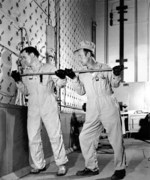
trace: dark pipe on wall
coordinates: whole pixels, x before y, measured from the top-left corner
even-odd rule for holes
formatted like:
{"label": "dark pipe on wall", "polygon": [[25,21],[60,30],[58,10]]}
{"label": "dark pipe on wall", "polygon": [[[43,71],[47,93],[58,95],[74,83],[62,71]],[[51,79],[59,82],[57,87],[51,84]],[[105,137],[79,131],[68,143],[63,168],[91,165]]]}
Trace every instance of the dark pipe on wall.
{"label": "dark pipe on wall", "polygon": [[108,0],[105,0],[104,3],[105,3],[104,8],[105,6],[105,11],[104,16],[105,20],[104,27],[104,57],[105,63],[108,63],[108,41],[109,37],[108,34],[109,36],[108,31]]}

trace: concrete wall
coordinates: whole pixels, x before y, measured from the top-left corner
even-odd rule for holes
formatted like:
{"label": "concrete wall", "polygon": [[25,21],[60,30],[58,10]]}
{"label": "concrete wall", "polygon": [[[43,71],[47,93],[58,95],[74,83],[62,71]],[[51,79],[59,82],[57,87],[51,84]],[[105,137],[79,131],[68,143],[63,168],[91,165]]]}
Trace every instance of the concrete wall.
{"label": "concrete wall", "polygon": [[[73,51],[77,48],[80,41],[87,40],[91,41],[92,39],[92,23],[95,19],[95,0],[67,0],[65,1],[61,0],[59,6],[60,8],[57,14],[60,14],[56,17],[58,17],[57,22],[59,22],[57,33],[58,33],[58,37],[57,42],[59,47],[56,49],[58,49],[57,53],[58,66],[63,69],[66,68],[71,68],[76,71],[77,70],[79,70],[83,68],[80,62],[79,63],[79,58],[73,54]],[[81,108],[86,99],[85,96],[79,96],[75,91],[72,86],[72,80],[68,79],[66,88],[62,89],[61,94],[61,100],[63,105],[71,106]],[[65,112],[72,112],[72,109],[64,108],[61,109]]]}

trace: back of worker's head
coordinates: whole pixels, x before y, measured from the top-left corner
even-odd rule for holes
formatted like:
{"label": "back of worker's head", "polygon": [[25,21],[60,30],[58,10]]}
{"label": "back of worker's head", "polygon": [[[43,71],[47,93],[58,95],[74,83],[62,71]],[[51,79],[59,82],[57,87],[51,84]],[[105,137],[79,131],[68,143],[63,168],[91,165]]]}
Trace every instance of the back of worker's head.
{"label": "back of worker's head", "polygon": [[31,46],[27,47],[24,47],[26,48],[22,49],[20,53],[26,52],[27,54],[31,54],[32,53],[38,58],[40,54],[36,48]]}

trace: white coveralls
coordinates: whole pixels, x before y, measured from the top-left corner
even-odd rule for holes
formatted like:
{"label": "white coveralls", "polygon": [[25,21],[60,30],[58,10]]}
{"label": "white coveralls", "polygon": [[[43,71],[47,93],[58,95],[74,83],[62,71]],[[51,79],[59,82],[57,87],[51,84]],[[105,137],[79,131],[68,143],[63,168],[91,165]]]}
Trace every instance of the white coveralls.
{"label": "white coveralls", "polygon": [[[113,94],[112,87],[118,87],[120,82],[121,78],[120,76],[116,76],[110,71],[108,72],[95,72],[94,74],[88,73],[79,74],[78,80],[74,80],[73,84],[76,91],[79,95],[83,95],[86,93],[87,97],[86,114],[85,122],[79,137],[80,141],[80,144],[83,156],[85,160],[85,167],[92,169],[98,169],[98,163],[96,154],[96,150],[98,141],[100,135],[100,131],[103,129],[102,126],[103,125],[107,132],[109,141],[113,148],[114,152],[114,160],[115,170],[125,169],[126,158],[125,157],[125,153],[122,136],[122,130],[121,125],[120,112],[118,103]],[[97,63],[100,70],[105,68],[109,68],[109,65]]]}
{"label": "white coveralls", "polygon": [[[21,92],[28,96],[28,115],[27,126],[30,152],[34,165],[30,164],[35,168],[42,169],[46,164],[46,162],[44,158],[43,148],[41,138],[41,120],[42,120],[44,124],[48,134],[53,152],[55,161],[57,166],[65,164],[68,160],[66,156],[66,153],[63,141],[62,133],[61,128],[61,121],[60,123],[58,108],[56,98],[54,94],[53,87],[54,89],[54,84],[60,87],[65,85],[66,84],[66,80],[59,79],[59,78],[54,75],[54,76],[47,75],[43,75],[40,81],[40,76],[26,76],[22,77],[22,82],[19,82],[17,85]],[[41,66],[38,72],[35,73],[55,72],[56,68],[53,66],[49,64],[41,64]],[[26,69],[24,73],[33,73],[33,69]]]}

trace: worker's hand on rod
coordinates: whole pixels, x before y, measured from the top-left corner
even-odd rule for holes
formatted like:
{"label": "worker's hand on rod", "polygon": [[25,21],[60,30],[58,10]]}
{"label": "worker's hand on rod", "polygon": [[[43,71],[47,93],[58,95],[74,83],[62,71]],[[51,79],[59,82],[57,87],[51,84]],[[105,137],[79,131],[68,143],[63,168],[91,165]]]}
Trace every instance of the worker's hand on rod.
{"label": "worker's hand on rod", "polygon": [[113,72],[115,76],[120,76],[122,71],[124,70],[124,66],[122,65],[117,66],[113,67]]}
{"label": "worker's hand on rod", "polygon": [[15,70],[16,71],[12,71],[11,73],[11,77],[15,80],[14,81],[18,83],[20,80],[21,82],[21,76],[19,72]]}
{"label": "worker's hand on rod", "polygon": [[65,79],[66,78],[66,74],[65,70],[61,69],[60,69],[56,71],[55,70],[55,75],[61,79]]}
{"label": "worker's hand on rod", "polygon": [[67,76],[72,79],[74,79],[76,76],[75,72],[71,69],[73,68],[69,69],[65,68],[66,76]]}

